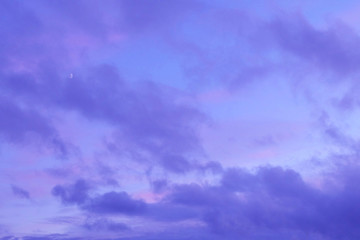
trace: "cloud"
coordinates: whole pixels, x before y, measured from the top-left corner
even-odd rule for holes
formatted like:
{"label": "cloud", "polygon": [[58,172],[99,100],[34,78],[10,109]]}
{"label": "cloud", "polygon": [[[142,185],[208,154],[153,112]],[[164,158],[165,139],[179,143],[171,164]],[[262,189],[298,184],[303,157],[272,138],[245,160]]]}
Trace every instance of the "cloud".
{"label": "cloud", "polygon": [[81,204],[88,200],[88,192],[91,188],[89,184],[89,183],[82,179],[81,179],[79,180],[78,180],[73,184],[65,186],[59,185],[55,186],[52,190],[52,195],[59,197],[64,204]]}
{"label": "cloud", "polygon": [[69,237],[65,234],[48,234],[50,235],[40,236],[26,236],[21,238],[21,240],[81,240],[84,238],[78,237],[74,237],[76,238],[70,237]]}
{"label": "cloud", "polygon": [[151,182],[151,184],[152,188],[155,193],[164,191],[168,185],[168,181],[165,179],[157,179],[159,180],[155,180]]}
{"label": "cloud", "polygon": [[[198,110],[190,106],[178,103],[171,90],[165,89],[153,83],[144,83],[132,88],[122,80],[114,67],[104,65],[87,70],[86,76],[79,75],[73,79],[61,79],[52,78],[51,86],[48,81],[51,77],[52,72],[46,73],[41,83],[32,83],[35,89],[24,92],[23,95],[35,104],[45,104],[49,107],[61,109],[68,111],[75,111],[87,118],[106,122],[116,129],[116,137],[111,143],[114,149],[120,148],[130,152],[140,152],[140,149],[150,155],[149,157],[157,160],[160,165],[172,172],[182,173],[191,170],[191,165],[187,159],[187,155],[201,151],[200,143],[194,130],[196,125],[203,121],[204,117]],[[126,146],[117,146],[123,139],[126,139]],[[59,90],[55,93],[51,90],[55,87]]]}
{"label": "cloud", "polygon": [[[126,192],[123,191],[119,192],[112,191],[101,194],[96,194],[93,196],[88,195],[89,185],[83,180],[79,180],[72,184],[63,186],[59,184],[52,189],[52,194],[56,197],[60,198],[61,202],[66,205],[72,204],[76,205],[85,212],[91,214],[95,214],[98,216],[115,216],[122,215],[130,217],[138,216],[151,221],[152,220],[163,222],[176,222],[196,218],[199,214],[198,210],[193,210],[178,204],[174,204],[167,201],[154,203],[148,203],[142,200],[135,199]],[[88,228],[96,227],[99,223],[99,228],[105,228],[109,225],[104,222],[105,226],[101,225],[100,220],[94,223],[94,227],[91,223]]]}
{"label": "cloud", "polygon": [[[151,169],[161,167],[165,177],[151,183],[159,202],[149,202],[136,198],[126,191],[108,190],[96,192],[93,184],[83,179],[70,184],[54,186],[51,193],[65,205],[76,205],[86,215],[97,216],[98,220],[86,222],[83,227],[90,231],[119,232],[126,231],[130,226],[106,219],[111,215],[156,224],[169,224],[169,230],[140,239],[236,239],[242,237],[249,239],[355,239],[359,234],[360,214],[356,203],[360,200],[359,189],[354,185],[358,180],[358,168],[343,168],[333,180],[336,184],[320,190],[306,182],[297,171],[279,167],[265,166],[252,171],[240,168],[223,168],[220,163],[202,161],[204,154],[197,131],[207,120],[207,116],[199,110],[191,97],[181,91],[152,81],[132,82],[122,76],[116,65],[99,63],[108,57],[101,54],[123,47],[122,42],[151,38],[164,44],[189,63],[184,64],[191,80],[204,79],[208,82],[240,85],[246,82],[256,82],[276,72],[295,57],[300,64],[316,66],[315,71],[347,75],[357,73],[360,53],[357,49],[359,36],[345,25],[335,25],[325,29],[317,29],[301,15],[288,15],[267,21],[248,17],[242,12],[235,12],[227,18],[229,12],[221,8],[207,12],[211,6],[192,1],[127,1],[36,1],[32,3],[5,0],[0,3],[0,18],[5,24],[1,27],[0,52],[0,116],[0,141],[21,143],[38,138],[65,154],[68,144],[79,144],[62,138],[62,119],[70,113],[79,116],[78,121],[89,121],[91,125],[102,124],[110,129],[101,144],[84,146],[97,156],[112,155],[99,159],[106,175],[110,175],[107,187],[117,188],[118,172],[116,167],[126,165],[127,161],[135,161]],[[77,173],[62,167],[48,166],[47,157],[41,156],[46,166],[52,175],[64,179]],[[193,39],[182,32],[186,24],[199,25],[192,32],[204,31],[200,39]],[[349,145],[348,139],[337,132],[336,128],[327,128],[327,135],[345,145]],[[187,179],[188,184],[174,183],[171,173],[201,179],[197,182]],[[207,183],[201,176],[206,170],[221,178],[218,183]],[[21,198],[30,199],[29,192],[12,184],[12,193]],[[71,239],[63,235],[28,236],[23,239]],[[190,230],[174,232],[171,224],[190,224]],[[344,106],[351,106],[357,103],[355,90],[344,102]],[[86,170],[94,161],[86,159],[71,159],[81,162]],[[274,139],[259,139],[258,144],[272,144]],[[214,35],[225,33],[224,29],[230,33],[223,38]],[[57,222],[68,224],[72,221],[64,218]],[[281,56],[281,61],[273,56],[274,51]],[[296,72],[291,65],[291,73],[286,72],[286,77]],[[195,170],[194,177],[186,174]]]}
{"label": "cloud", "polygon": [[116,232],[120,232],[124,231],[129,230],[129,228],[126,224],[122,223],[113,222],[113,221],[106,219],[98,219],[94,221],[88,221],[82,226],[86,229],[90,231],[105,231]]}
{"label": "cloud", "polygon": [[[114,215],[121,215],[142,217],[146,221],[153,220],[163,222],[180,222],[190,220],[194,220],[205,223],[208,227],[210,236],[217,238],[235,239],[240,235],[246,236],[250,239],[258,239],[264,236],[271,238],[285,239],[291,235],[301,237],[302,233],[306,233],[310,239],[314,239],[318,236],[333,238],[351,239],[358,234],[357,225],[357,217],[356,203],[359,199],[360,195],[356,189],[349,189],[350,183],[357,180],[356,170],[350,171],[346,169],[335,178],[345,187],[335,188],[329,185],[323,189],[318,189],[305,182],[298,173],[292,170],[269,166],[260,168],[255,172],[250,172],[246,170],[233,168],[225,171],[219,185],[179,184],[172,185],[167,195],[160,202],[148,204],[140,200],[134,200],[126,192],[110,192],[93,197],[89,197],[86,201],[77,203],[80,208],[90,213],[95,213],[99,216]],[[88,225],[95,228],[98,224]],[[202,231],[200,227],[198,231]]]}
{"label": "cloud", "polygon": [[93,198],[89,200],[86,204],[81,207],[87,211],[100,214],[115,214],[136,215],[143,214],[146,210],[147,205],[144,201],[132,199],[126,192],[108,192],[104,194]]}
{"label": "cloud", "polygon": [[0,108],[0,114],[3,116],[0,121],[0,134],[7,140],[16,142],[25,140],[27,134],[35,133],[44,138],[52,137],[56,136],[56,132],[47,119],[35,110],[29,109],[23,109],[13,103],[8,99],[1,99]]}
{"label": "cloud", "polygon": [[357,67],[360,57],[360,53],[356,47],[360,41],[359,36],[349,27],[344,24],[332,25],[328,29],[322,30],[317,29],[313,26],[300,14],[294,14],[281,18],[281,17],[271,21],[268,27],[272,33],[273,37],[277,42],[280,48],[297,56],[309,63],[317,64],[319,70],[324,70],[342,74],[353,73],[358,71]]}
{"label": "cloud", "polygon": [[[195,129],[197,125],[204,121],[204,114],[190,104],[185,104],[180,101],[185,96],[181,92],[149,81],[138,84],[133,84],[122,78],[116,67],[105,64],[90,63],[86,55],[99,46],[106,48],[111,42],[114,34],[123,34],[137,27],[141,31],[149,24],[167,24],[163,17],[171,18],[177,12],[182,15],[196,3],[184,3],[164,4],[156,1],[152,4],[145,2],[136,6],[130,1],[108,1],[105,5],[100,1],[87,2],[83,1],[60,3],[59,0],[50,5],[45,1],[37,1],[32,4],[5,0],[2,4],[6,10],[1,14],[10,24],[1,29],[4,38],[0,39],[0,51],[4,68],[0,69],[2,102],[0,112],[4,117],[0,123],[0,135],[9,140],[18,142],[30,132],[40,136],[66,156],[68,145],[76,145],[76,143],[67,142],[59,137],[58,128],[53,122],[53,118],[61,119],[64,114],[76,112],[86,119],[102,122],[111,126],[116,133],[109,144],[114,152],[127,152],[134,160],[156,163],[169,171],[176,173],[184,173],[193,169],[188,156],[201,153],[201,147]],[[69,79],[70,72],[73,77]],[[142,17],[138,17],[141,11]]]}
{"label": "cloud", "polygon": [[350,182],[356,181],[356,174],[358,167],[350,173],[348,169],[338,175],[336,181],[344,187],[335,188],[329,186],[324,189],[318,189],[303,181],[302,177],[293,170],[287,170],[280,167],[261,167],[254,174],[242,169],[230,169],[225,172],[220,185],[208,186],[203,186],[196,184],[175,185],[172,192],[166,198],[170,203],[177,204],[201,211],[198,217],[204,221],[212,232],[220,236],[231,238],[240,235],[248,236],[251,240],[264,234],[273,239],[287,233],[300,236],[298,232],[304,232],[317,239],[315,236],[322,236],[331,239],[339,238],[346,239],[351,239],[359,233],[356,225],[360,220],[355,206],[360,196],[358,189],[351,187]]}
{"label": "cloud", "polygon": [[137,33],[142,33],[150,31],[153,32],[159,32],[159,31],[167,33],[170,29],[169,28],[174,25],[177,21],[182,20],[187,14],[198,11],[204,8],[204,4],[197,1],[188,1],[190,0],[181,1],[177,0],[170,2],[163,3],[165,2],[159,0],[155,0],[151,2],[145,0],[141,0],[136,3],[130,0],[125,0],[120,2],[119,7],[120,11],[123,13],[122,22],[122,26],[126,28],[127,31]]}
{"label": "cloud", "polygon": [[[57,137],[57,131],[48,115],[58,116],[58,112],[76,112],[86,119],[104,122],[114,128],[115,137],[109,144],[112,150],[125,151],[130,152],[133,157],[138,156],[139,160],[149,161],[149,157],[168,170],[177,173],[183,173],[193,169],[187,158],[192,154],[199,154],[202,150],[195,130],[196,126],[204,121],[205,117],[199,110],[189,104],[182,103],[178,100],[184,97],[179,91],[150,82],[145,82],[138,84],[130,84],[120,77],[118,70],[113,66],[106,64],[87,68],[83,71],[74,72],[74,78],[69,78],[59,72],[64,68],[58,62],[48,61],[39,64],[39,69],[23,73],[10,71],[2,74],[4,79],[0,84],[2,88],[1,92],[9,96],[0,107],[0,111],[6,116],[0,124],[0,129],[7,138],[18,141],[28,132],[33,132],[50,141],[64,152],[66,152],[66,144]],[[126,142],[125,146],[119,146],[119,142]],[[31,109],[30,106],[36,106],[36,109]],[[19,105],[25,105],[21,109]],[[44,112],[43,116],[38,112]]]}
{"label": "cloud", "polygon": [[0,239],[3,240],[18,240],[20,239],[12,236],[6,236],[1,238]]}
{"label": "cloud", "polygon": [[162,202],[154,203],[147,205],[147,210],[143,216],[143,217],[149,221],[156,220],[154,221],[163,222],[168,222],[166,223],[173,222],[178,223],[184,221],[195,219],[198,219],[200,215],[200,211],[199,210],[178,204],[171,203],[166,201]]}
{"label": "cloud", "polygon": [[[79,208],[89,213],[93,213],[100,217],[123,215],[130,217],[136,216],[144,221],[169,222],[180,222],[193,221],[205,224],[208,228],[208,233],[215,238],[235,239],[240,235],[247,236],[248,239],[260,239],[265,236],[271,239],[285,239],[291,236],[302,238],[305,234],[311,239],[352,239],[359,234],[358,225],[360,221],[357,203],[360,199],[360,190],[352,184],[358,180],[360,167],[356,165],[340,167],[331,175],[324,176],[324,183],[321,188],[315,187],[311,184],[304,181],[300,174],[293,170],[270,166],[259,167],[256,171],[251,172],[240,168],[225,169],[219,184],[200,184],[196,183],[167,185],[165,197],[154,203],[147,203],[142,200],[133,199],[127,192],[108,192],[78,201],[73,199],[72,203],[78,204]],[[71,184],[69,189],[74,189]],[[200,227],[198,231],[203,231]]]}
{"label": "cloud", "polygon": [[27,191],[17,186],[13,185],[11,185],[11,188],[14,195],[20,198],[30,199],[30,193]]}
{"label": "cloud", "polygon": [[76,204],[84,210],[91,213],[104,214],[115,214],[136,215],[143,214],[145,211],[147,206],[146,203],[140,200],[135,200],[125,192],[107,192],[103,194],[92,197],[89,195],[89,191],[91,188],[89,183],[82,179],[81,179],[70,185],[56,185],[52,190],[52,195],[56,197],[60,198],[63,204]]}

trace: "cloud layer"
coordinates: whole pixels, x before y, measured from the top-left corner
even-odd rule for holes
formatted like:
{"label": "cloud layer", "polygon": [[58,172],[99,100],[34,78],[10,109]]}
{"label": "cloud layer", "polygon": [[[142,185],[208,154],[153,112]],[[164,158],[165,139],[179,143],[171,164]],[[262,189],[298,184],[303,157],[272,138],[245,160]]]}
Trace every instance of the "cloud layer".
{"label": "cloud layer", "polygon": [[87,239],[247,239],[251,240],[272,239],[353,240],[359,236],[360,213],[357,206],[360,194],[356,184],[359,175],[358,156],[358,64],[360,56],[357,46],[360,40],[356,27],[347,16],[348,10],[357,7],[354,2],[338,3],[337,11],[323,1],[318,4],[297,2],[297,6],[280,1],[271,4],[260,1],[259,5],[234,1],[170,1],[150,0],[32,1],[2,0],[0,6],[0,188],[4,196],[0,201],[0,239],[50,239],[54,240]]}

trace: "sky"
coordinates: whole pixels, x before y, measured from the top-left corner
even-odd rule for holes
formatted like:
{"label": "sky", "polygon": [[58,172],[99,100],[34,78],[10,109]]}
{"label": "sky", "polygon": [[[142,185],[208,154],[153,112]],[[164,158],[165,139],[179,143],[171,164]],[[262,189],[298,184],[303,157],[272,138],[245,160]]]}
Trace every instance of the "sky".
{"label": "sky", "polygon": [[358,1],[214,0],[0,0],[0,240],[240,240],[352,240],[360,238],[360,186],[360,82],[360,5]]}

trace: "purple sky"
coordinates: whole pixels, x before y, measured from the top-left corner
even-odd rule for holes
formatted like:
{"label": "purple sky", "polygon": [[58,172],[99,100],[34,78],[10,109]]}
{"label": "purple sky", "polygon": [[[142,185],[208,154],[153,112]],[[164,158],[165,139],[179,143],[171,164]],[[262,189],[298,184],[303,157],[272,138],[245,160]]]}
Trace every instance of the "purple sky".
{"label": "purple sky", "polygon": [[281,1],[179,0],[0,0],[0,240],[246,240],[360,240],[360,136],[360,5],[358,1],[310,0]]}

